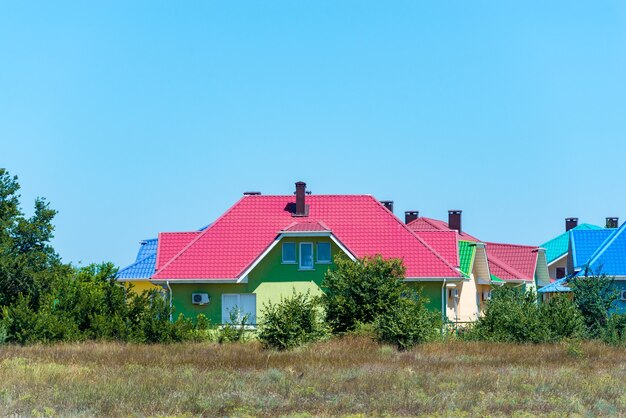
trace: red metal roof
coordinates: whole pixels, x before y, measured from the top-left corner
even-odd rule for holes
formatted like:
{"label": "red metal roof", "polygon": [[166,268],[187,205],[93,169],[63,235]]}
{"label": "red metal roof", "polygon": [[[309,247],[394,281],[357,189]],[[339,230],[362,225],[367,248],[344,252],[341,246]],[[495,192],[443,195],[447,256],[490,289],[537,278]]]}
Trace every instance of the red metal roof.
{"label": "red metal roof", "polygon": [[[448,228],[448,223],[443,221],[431,218],[424,217],[420,217],[411,222],[407,225],[411,230],[415,232],[420,231],[456,231]],[[475,242],[481,241],[465,232],[459,233],[459,239]]]}
{"label": "red metal roof", "polygon": [[456,231],[450,230],[443,231],[438,230],[436,231],[415,231],[415,234],[421,238],[431,247],[441,255],[453,266],[459,266],[459,257],[457,235]]}
{"label": "red metal roof", "polygon": [[295,200],[294,196],[260,196],[243,197],[208,228],[189,242],[181,252],[179,240],[159,240],[159,248],[163,255],[175,253],[176,255],[161,266],[152,278],[157,280],[196,279],[236,279],[271,245],[283,229],[292,227],[294,223],[317,223],[331,230],[334,236],[357,257],[370,256],[379,254],[387,258],[396,257],[404,260],[407,277],[423,278],[462,277],[458,270],[409,229],[372,196],[360,195],[312,195],[306,197],[306,203],[309,207],[309,215],[305,218],[295,218],[292,214]]}
{"label": "red metal roof", "polygon": [[157,251],[156,270],[158,271],[164,264],[175,256],[195,238],[201,234],[200,230],[192,232],[171,232],[159,233]]}
{"label": "red metal roof", "polygon": [[533,281],[538,257],[538,247],[511,244],[491,243],[486,243],[486,250],[491,274],[492,274],[503,280],[520,280]]}
{"label": "red metal roof", "polygon": [[330,231],[326,226],[319,222],[301,222],[297,223],[294,223],[286,228],[283,232],[328,232]]}

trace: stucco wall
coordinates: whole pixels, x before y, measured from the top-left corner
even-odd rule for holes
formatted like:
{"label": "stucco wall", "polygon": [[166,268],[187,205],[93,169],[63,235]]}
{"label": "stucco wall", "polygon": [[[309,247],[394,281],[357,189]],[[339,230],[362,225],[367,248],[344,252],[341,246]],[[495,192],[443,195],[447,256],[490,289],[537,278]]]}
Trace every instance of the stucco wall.
{"label": "stucco wall", "polygon": [[162,290],[162,287],[159,285],[155,285],[150,282],[151,281],[145,280],[134,280],[136,281],[131,281],[123,282],[127,287],[131,287],[127,285],[132,284],[132,291],[137,293],[141,293],[145,290],[154,290],[152,289]]}

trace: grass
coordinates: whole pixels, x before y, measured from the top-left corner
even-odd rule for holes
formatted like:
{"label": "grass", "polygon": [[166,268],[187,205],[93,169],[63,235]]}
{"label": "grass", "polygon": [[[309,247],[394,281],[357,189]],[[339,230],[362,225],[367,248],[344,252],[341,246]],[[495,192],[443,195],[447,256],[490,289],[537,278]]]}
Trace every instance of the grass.
{"label": "grass", "polygon": [[263,351],[256,343],[219,345],[206,343],[167,345],[131,345],[111,343],[62,344],[49,346],[4,346],[0,348],[0,415],[63,416],[258,416],[290,415],[294,416],[379,415],[485,416],[512,415],[626,415],[626,366],[624,350],[594,343],[550,345],[517,345],[453,342],[423,345],[413,351],[399,352],[389,346],[380,346],[363,337],[347,337],[313,345],[291,352]]}

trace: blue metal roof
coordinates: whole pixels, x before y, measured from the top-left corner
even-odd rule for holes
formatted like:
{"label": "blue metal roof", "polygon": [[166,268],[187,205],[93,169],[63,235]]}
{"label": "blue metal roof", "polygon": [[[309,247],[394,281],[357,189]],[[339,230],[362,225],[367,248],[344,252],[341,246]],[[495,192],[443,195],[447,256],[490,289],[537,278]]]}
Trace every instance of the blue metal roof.
{"label": "blue metal roof", "polygon": [[[151,277],[155,273],[156,265],[156,260],[158,244],[158,238],[152,238],[141,241],[139,250],[134,263],[119,270],[118,274],[118,278],[123,279],[146,279]],[[208,228],[211,224],[209,224],[199,229],[198,231],[203,231]]]}
{"label": "blue metal roof", "polygon": [[150,255],[157,253],[158,242],[158,238],[153,238],[151,239],[144,240],[140,242],[140,247],[135,261],[139,261],[145,258]]}
{"label": "blue metal roof", "polygon": [[[569,236],[569,232],[565,232],[539,246],[546,249],[546,256],[548,264],[560,258],[568,252]],[[599,230],[604,229],[598,226],[590,224],[583,223],[575,227],[570,231],[584,230],[582,231],[591,230]]]}
{"label": "blue metal roof", "polygon": [[626,223],[617,229],[613,230],[613,232],[592,255],[588,261],[588,265],[591,271],[595,273],[602,273],[611,276],[626,276],[626,233],[623,232],[626,230]]}
{"label": "blue metal roof", "polygon": [[123,279],[145,279],[149,278],[153,275],[155,271],[156,261],[156,251],[155,253],[147,256],[122,269],[118,273],[118,278]]}
{"label": "blue metal roof", "polygon": [[566,292],[570,292],[571,290],[567,285],[567,280],[566,278],[562,278],[552,283],[537,290],[538,293],[545,293]]}
{"label": "blue metal roof", "polygon": [[571,255],[570,267],[574,269],[579,269],[587,264],[594,253],[607,239],[616,229],[602,229],[600,230],[574,230],[570,231],[570,237]]}

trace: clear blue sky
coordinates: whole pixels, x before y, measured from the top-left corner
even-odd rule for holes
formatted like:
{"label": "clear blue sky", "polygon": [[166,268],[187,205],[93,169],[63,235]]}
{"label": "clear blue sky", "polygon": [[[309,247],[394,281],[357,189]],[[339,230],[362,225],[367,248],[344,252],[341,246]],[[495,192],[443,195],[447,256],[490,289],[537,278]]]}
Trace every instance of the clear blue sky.
{"label": "clear blue sky", "polygon": [[538,244],[564,230],[563,217],[576,216],[587,222],[602,223],[606,215],[626,218],[624,159],[626,147],[626,3],[622,1],[556,2],[431,1],[291,1],[101,2],[0,2],[0,164],[20,177],[24,207],[30,212],[35,196],[45,196],[58,211],[55,245],[65,260],[83,263],[108,260],[124,265],[134,258],[140,239],[156,236],[158,231],[191,230],[213,221],[248,189],[270,194],[292,194],[296,180],[305,180],[314,193],[364,193],[395,201],[396,213],[415,208],[425,216],[446,219],[448,209],[464,209],[464,229],[486,240]]}

